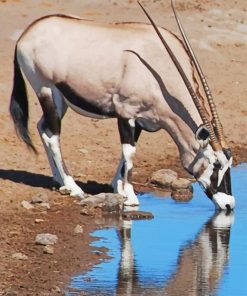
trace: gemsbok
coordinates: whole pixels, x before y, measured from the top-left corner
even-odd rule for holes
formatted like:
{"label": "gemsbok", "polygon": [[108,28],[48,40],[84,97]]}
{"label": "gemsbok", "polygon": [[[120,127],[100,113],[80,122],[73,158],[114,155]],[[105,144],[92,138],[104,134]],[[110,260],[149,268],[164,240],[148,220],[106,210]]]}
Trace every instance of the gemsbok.
{"label": "gemsbok", "polygon": [[[116,23],[108,24],[91,21],[74,16],[57,14],[43,17],[33,22],[23,33],[16,44],[14,62],[14,79],[10,105],[10,110],[18,135],[32,149],[36,151],[28,132],[28,102],[23,73],[34,90],[42,107],[43,115],[37,126],[48,156],[54,180],[72,196],[83,197],[83,192],[69,173],[62,158],[60,142],[61,121],[66,112],[68,106],[82,115],[100,119],[109,118],[117,118],[122,150],[122,158],[112,183],[114,190],[126,197],[125,205],[138,205],[139,202],[131,183],[131,173],[133,165],[133,158],[136,151],[136,144],[142,130],[153,132],[163,129],[169,133],[178,147],[183,167],[196,178],[208,196],[219,209],[232,210],[236,204],[231,192],[231,183],[230,170],[232,163],[232,154],[226,143],[212,96],[203,73],[172,5],[184,42],[168,30],[157,26],[140,3],[139,3],[151,23]],[[199,90],[200,83],[205,89],[206,100]],[[196,80],[196,71],[202,83]]]}

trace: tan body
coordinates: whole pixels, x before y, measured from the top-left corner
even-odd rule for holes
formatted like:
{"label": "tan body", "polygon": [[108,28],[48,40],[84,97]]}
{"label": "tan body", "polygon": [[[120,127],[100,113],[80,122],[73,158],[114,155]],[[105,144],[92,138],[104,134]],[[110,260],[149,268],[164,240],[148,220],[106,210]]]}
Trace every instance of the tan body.
{"label": "tan body", "polygon": [[[176,135],[175,141],[180,142],[186,137],[185,142],[195,145],[196,151],[199,147],[191,130],[168,106],[154,77],[140,61],[136,55],[125,50],[134,50],[158,72],[167,88],[172,95],[182,102],[198,126],[203,124],[192,100],[174,64],[155,35],[151,26],[146,24],[129,23],[123,24],[98,24],[94,22],[66,17],[51,16],[38,21],[23,35],[18,43],[18,61],[38,96],[44,86],[53,88],[54,84],[65,81],[83,98],[106,112],[115,112],[117,117],[134,118],[143,117],[170,131],[171,135]],[[161,30],[165,37],[182,64],[187,75],[193,84],[193,68],[186,52],[180,40],[168,31]],[[94,117],[99,117],[93,114],[88,114],[70,104],[77,112]],[[38,82],[36,78],[37,74],[40,76]],[[29,63],[25,63],[28,58]]]}

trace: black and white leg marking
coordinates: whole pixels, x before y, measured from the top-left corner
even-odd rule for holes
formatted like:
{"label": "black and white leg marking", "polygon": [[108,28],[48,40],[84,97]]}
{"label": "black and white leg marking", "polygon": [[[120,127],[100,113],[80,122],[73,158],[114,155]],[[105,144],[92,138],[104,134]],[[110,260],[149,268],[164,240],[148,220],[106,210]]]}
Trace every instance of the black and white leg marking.
{"label": "black and white leg marking", "polygon": [[112,183],[115,187],[114,189],[119,193],[126,197],[125,205],[135,206],[140,204],[135,193],[133,187],[131,183],[132,170],[133,166],[133,158],[136,152],[136,147],[135,143],[138,138],[140,134],[141,130],[135,131],[135,121],[132,119],[118,119],[118,125],[121,143],[122,145],[122,155],[120,163],[116,174]]}
{"label": "black and white leg marking", "polygon": [[83,192],[70,175],[67,169],[63,160],[60,145],[60,140],[61,120],[66,111],[67,108],[61,95],[58,90],[53,90],[47,87],[42,87],[40,92],[38,93],[38,97],[43,111],[43,115],[41,119],[38,124],[38,129],[46,151],[53,175],[54,181],[61,185],[60,190],[68,192],[72,196],[83,197]]}

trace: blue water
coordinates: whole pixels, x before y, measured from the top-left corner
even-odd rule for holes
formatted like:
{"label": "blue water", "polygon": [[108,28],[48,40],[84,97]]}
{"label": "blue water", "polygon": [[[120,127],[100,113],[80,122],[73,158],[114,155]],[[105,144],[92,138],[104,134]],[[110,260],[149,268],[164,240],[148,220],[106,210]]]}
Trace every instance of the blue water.
{"label": "blue water", "polygon": [[[247,272],[247,192],[246,188],[247,178],[247,165],[242,165],[232,169],[233,192],[237,203],[234,213],[227,217],[225,213],[215,214],[214,206],[201,190],[197,184],[194,185],[194,197],[190,202],[182,203],[176,202],[169,198],[158,197],[150,194],[140,195],[140,210],[151,211],[154,215],[154,220],[123,222],[121,230],[129,230],[132,238],[120,236],[120,228],[114,227],[96,231],[92,235],[101,239],[93,243],[94,246],[107,247],[111,258],[94,267],[90,272],[73,277],[66,293],[67,296],[78,295],[83,291],[90,295],[157,295],[180,296],[195,295],[206,296],[210,295],[225,296],[247,296],[246,276]],[[72,287],[74,292],[69,292]]]}

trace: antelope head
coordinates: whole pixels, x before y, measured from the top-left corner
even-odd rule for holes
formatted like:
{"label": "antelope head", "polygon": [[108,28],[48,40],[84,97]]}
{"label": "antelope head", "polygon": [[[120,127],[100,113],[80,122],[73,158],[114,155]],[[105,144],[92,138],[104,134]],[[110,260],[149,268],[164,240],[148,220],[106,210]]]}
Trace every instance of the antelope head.
{"label": "antelope head", "polygon": [[230,211],[235,207],[235,201],[231,191],[231,178],[230,171],[232,163],[232,157],[231,150],[227,147],[223,132],[222,126],[220,122],[212,96],[211,92],[201,68],[197,60],[179,19],[175,10],[172,0],[171,1],[176,20],[185,44],[188,53],[194,66],[197,71],[204,89],[207,101],[211,112],[211,116],[208,115],[202,102],[203,98],[199,98],[193,88],[182,67],[161,33],[156,25],[144,8],[138,1],[139,4],[150,21],[153,27],[181,76],[191,96],[203,122],[203,125],[199,127],[195,135],[196,139],[200,146],[195,158],[188,169],[189,172],[191,172],[202,187],[206,194],[215,204],[218,209]]}

